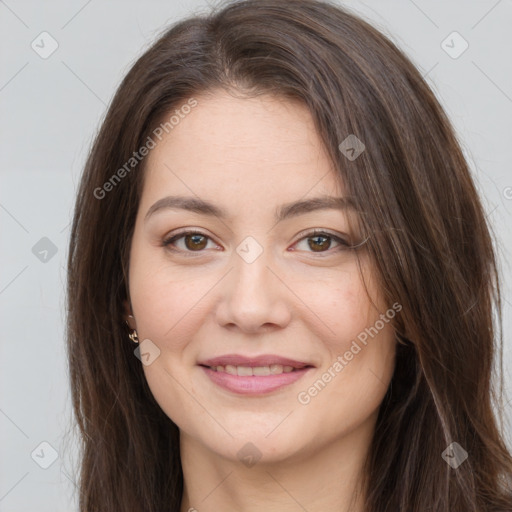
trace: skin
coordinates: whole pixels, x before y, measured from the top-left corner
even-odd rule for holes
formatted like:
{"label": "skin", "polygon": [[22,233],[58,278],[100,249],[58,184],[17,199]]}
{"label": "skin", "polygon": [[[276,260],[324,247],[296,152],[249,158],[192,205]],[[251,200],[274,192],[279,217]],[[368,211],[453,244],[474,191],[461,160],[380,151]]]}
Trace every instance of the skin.
{"label": "skin", "polygon": [[[365,251],[342,248],[334,239],[321,241],[311,248],[304,230],[325,229],[355,243],[360,242],[355,214],[337,209],[314,211],[276,223],[273,210],[284,203],[322,195],[343,196],[345,192],[315,129],[311,115],[302,104],[266,95],[250,99],[237,98],[221,90],[195,97],[199,104],[148,154],[144,185],[131,246],[129,274],[130,304],[125,304],[128,321],[141,340],[149,339],[161,351],[157,358],[143,369],[153,395],[165,413],[181,430],[180,446],[185,485],[181,512],[195,509],[200,512],[333,510],[363,512],[361,492],[351,501],[361,482],[360,473],[372,437],[379,408],[394,371],[395,336],[388,322],[307,405],[298,402],[298,393],[308,390],[366,328],[373,325],[391,306],[382,303]],[[249,355],[275,354],[314,364],[315,368],[291,385],[261,396],[236,395],[215,385],[197,364],[199,360],[230,353]],[[167,195],[199,196],[229,210],[230,217],[226,220],[182,210],[163,209],[144,219],[149,207]],[[208,236],[199,250],[183,237],[174,243],[177,253],[161,244],[180,228],[197,229]],[[246,236],[252,236],[262,247],[263,253],[250,264],[235,251]],[[250,468],[236,454],[250,441],[262,457]],[[373,306],[365,290],[363,278],[374,302]],[[358,255],[364,272],[362,277],[357,264]]]}

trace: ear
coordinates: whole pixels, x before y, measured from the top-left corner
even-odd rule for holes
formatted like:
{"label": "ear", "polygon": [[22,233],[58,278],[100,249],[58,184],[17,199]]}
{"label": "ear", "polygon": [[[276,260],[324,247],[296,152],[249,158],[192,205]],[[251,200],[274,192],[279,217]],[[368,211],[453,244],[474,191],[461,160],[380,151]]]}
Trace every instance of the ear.
{"label": "ear", "polygon": [[136,323],[131,308],[130,303],[127,299],[123,302],[124,310],[124,319],[128,324],[130,328],[131,329],[136,329]]}

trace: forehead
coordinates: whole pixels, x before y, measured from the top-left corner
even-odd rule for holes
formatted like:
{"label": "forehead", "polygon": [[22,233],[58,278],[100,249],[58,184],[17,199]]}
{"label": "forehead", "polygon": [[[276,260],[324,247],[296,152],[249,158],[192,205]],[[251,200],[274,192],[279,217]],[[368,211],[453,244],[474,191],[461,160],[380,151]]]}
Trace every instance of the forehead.
{"label": "forehead", "polygon": [[342,195],[342,186],[329,157],[315,128],[312,116],[306,106],[297,101],[266,95],[250,98],[237,98],[221,90],[210,94],[194,96],[198,104],[174,126],[151,151],[147,158],[144,195],[150,195],[154,198],[165,193],[193,193],[199,196],[222,197],[262,205],[273,199],[286,200],[295,200],[310,193]]}

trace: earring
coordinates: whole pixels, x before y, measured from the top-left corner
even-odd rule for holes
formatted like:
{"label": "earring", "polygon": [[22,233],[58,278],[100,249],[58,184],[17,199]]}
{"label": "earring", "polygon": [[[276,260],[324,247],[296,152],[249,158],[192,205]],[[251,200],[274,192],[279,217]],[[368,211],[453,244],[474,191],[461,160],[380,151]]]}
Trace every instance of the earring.
{"label": "earring", "polygon": [[[129,337],[133,343],[139,343],[138,335],[136,330],[134,328],[133,330],[129,335]],[[128,321],[125,321],[125,322],[129,329],[130,327]],[[131,318],[134,318],[134,316],[132,315],[127,315]]]}
{"label": "earring", "polygon": [[132,342],[137,343],[139,343],[138,335],[136,330],[134,329],[132,333],[129,334],[129,338],[130,338]]}

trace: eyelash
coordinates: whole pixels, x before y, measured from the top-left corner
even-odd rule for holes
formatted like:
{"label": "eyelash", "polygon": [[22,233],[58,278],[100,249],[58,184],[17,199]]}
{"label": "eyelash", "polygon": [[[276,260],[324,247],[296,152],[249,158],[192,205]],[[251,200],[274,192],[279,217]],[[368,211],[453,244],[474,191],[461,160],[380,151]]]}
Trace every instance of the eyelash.
{"label": "eyelash", "polygon": [[[163,240],[162,245],[172,251],[181,253],[187,256],[193,257],[205,251],[205,249],[194,251],[178,249],[172,246],[173,243],[182,238],[188,235],[198,235],[203,236],[209,240],[213,240],[207,235],[199,231],[191,230],[178,232],[169,238]],[[348,241],[334,234],[324,230],[318,229],[313,230],[305,233],[301,233],[301,237],[294,245],[305,239],[312,238],[318,236],[324,236],[331,239],[340,244],[337,248],[334,249],[334,252],[341,251],[352,248]],[[327,251],[317,251],[319,252],[309,251],[313,254],[325,255],[327,253],[331,253],[332,249],[328,249]]]}

